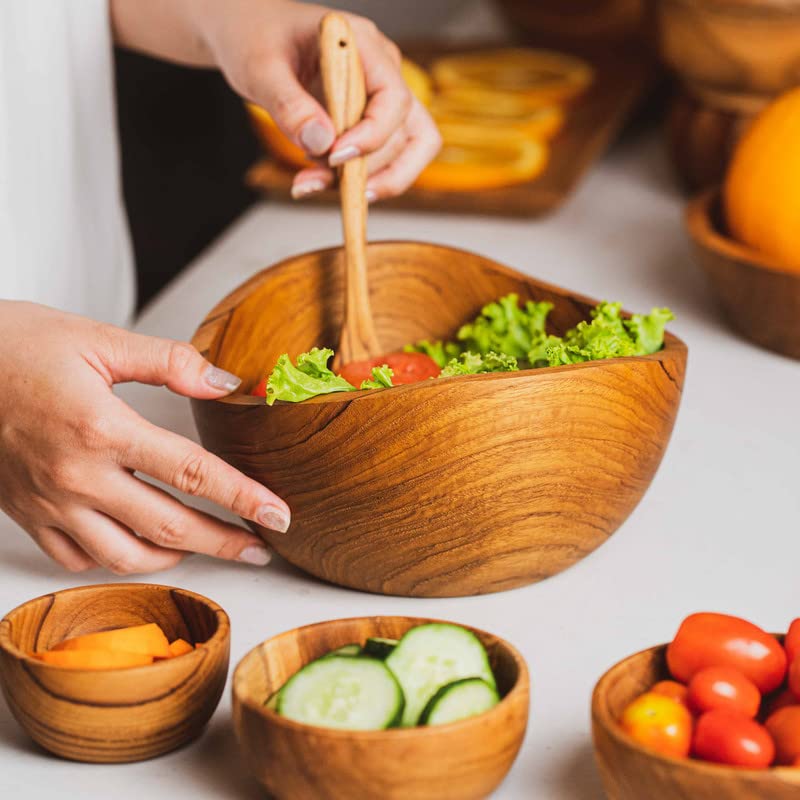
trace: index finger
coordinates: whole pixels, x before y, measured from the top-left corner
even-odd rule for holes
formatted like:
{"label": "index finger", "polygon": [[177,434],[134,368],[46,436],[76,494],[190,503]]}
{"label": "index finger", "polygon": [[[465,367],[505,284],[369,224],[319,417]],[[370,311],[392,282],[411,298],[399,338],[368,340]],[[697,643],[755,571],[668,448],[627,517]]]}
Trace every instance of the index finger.
{"label": "index finger", "polygon": [[141,420],[131,432],[130,443],[123,458],[122,466],[144,473],[186,494],[207,499],[243,518],[275,531],[284,532],[289,528],[291,514],[288,505],[265,486],[249,478],[227,463],[190,440]]}
{"label": "index finger", "polygon": [[403,125],[411,108],[412,95],[387,47],[376,44],[369,44],[360,49],[365,77],[368,101],[361,121],[334,142],[329,160],[330,166],[337,166],[353,158],[371,153],[381,148],[396,130]]}

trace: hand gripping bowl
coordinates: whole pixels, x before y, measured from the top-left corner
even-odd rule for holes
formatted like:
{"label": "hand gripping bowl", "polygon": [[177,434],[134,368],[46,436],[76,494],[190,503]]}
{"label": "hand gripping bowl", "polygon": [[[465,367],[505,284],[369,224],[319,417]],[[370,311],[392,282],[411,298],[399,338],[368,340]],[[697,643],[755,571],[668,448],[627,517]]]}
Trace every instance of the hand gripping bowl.
{"label": "hand gripping bowl", "polygon": [[[240,394],[218,401],[192,401],[202,444],[237,468],[281,495],[292,508],[292,526],[286,535],[257,529],[277,552],[299,568],[332,583],[377,593],[410,596],[461,596],[505,590],[537,581],[566,569],[602,544],[626,519],[645,492],[663,456],[679,406],[687,352],[684,343],[668,333],[663,351],[650,356],[616,359],[563,367],[433,380],[387,390],[334,394],[297,404],[279,403],[267,408],[263,399]],[[380,242],[368,245],[371,300],[379,339],[389,352],[418,339],[449,337],[488,302],[508,293],[555,303],[549,323],[559,334],[586,317],[595,301],[537,281],[482,256],[443,246],[413,242]],[[212,361],[242,377],[245,392],[271,370],[281,352],[292,355],[335,342],[342,318],[343,251],[334,248],[293,257],[259,273],[218,304],[198,329],[192,343]]]}

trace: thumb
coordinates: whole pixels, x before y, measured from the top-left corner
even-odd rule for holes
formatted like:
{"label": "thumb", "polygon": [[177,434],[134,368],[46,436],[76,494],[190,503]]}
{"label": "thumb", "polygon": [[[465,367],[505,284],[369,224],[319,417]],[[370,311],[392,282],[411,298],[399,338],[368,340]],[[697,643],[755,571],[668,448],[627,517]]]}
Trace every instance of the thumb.
{"label": "thumb", "polygon": [[289,63],[282,59],[274,59],[269,62],[264,74],[260,75],[255,83],[259,88],[255,101],[267,110],[280,129],[310,156],[321,156],[328,152],[336,138],[334,127],[331,119],[321,105],[302,86]]}
{"label": "thumb", "polygon": [[140,335],[114,328],[107,346],[101,349],[99,355],[111,384],[133,381],[158,386],[165,386],[177,394],[199,399],[212,399],[225,396],[235,391],[241,384],[241,379],[235,375],[211,364],[189,343]]}

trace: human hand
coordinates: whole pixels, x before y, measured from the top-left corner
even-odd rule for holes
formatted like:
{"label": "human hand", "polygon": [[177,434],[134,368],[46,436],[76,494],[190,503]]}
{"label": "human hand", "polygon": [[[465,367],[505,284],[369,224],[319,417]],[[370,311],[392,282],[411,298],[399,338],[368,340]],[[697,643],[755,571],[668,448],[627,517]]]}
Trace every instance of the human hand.
{"label": "human hand", "polygon": [[290,518],[289,508],[274,494],[193,442],[145,421],[111,391],[114,384],[131,381],[164,386],[179,394],[202,399],[221,398],[237,388],[239,379],[210,365],[188,344],[148,337],[29,303],[0,301],[0,372],[5,378],[0,398],[0,507],[28,532],[45,553],[70,570],[79,571],[100,565],[120,575],[169,569],[190,552],[262,565],[270,559],[264,543],[250,532],[192,508],[135,476],[137,471],[194,496],[206,498],[244,518],[256,521],[270,529],[286,531]]}
{"label": "human hand", "polygon": [[229,0],[223,3],[193,3],[195,22],[215,63],[220,67],[236,92],[267,110],[284,133],[313,157],[327,157],[319,166],[301,170],[294,178],[292,193],[295,198],[305,197],[327,188],[335,178],[333,168],[363,154],[367,159],[368,172],[367,195],[370,201],[404,193],[441,147],[441,136],[427,111],[406,86],[400,71],[401,52],[369,19],[347,14],[358,46],[366,80],[367,104],[362,121],[337,139],[331,119],[313,93],[319,94],[319,58],[318,35],[320,21],[328,8],[283,0]]}

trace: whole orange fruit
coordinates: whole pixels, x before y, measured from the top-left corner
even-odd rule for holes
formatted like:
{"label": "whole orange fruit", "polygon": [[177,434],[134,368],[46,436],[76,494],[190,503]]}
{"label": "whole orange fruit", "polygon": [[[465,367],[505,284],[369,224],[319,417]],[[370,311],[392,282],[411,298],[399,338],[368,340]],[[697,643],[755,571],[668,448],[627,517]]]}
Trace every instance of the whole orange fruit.
{"label": "whole orange fruit", "polygon": [[782,95],[765,108],[755,119],[736,147],[723,188],[724,209],[729,230],[734,238],[770,257],[787,269],[800,272],[800,86]]}

